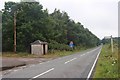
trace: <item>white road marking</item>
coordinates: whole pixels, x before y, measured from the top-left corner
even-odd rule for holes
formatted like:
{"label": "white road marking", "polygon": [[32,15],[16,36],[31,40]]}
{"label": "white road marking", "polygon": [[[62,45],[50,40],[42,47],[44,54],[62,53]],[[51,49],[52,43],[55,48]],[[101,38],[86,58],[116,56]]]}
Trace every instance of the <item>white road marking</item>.
{"label": "white road marking", "polygon": [[94,49],[88,52],[86,53],[90,53],[98,49]]}
{"label": "white road marking", "polygon": [[84,54],[80,55],[82,56],[86,55]]}
{"label": "white road marking", "polygon": [[41,62],[43,61],[38,61]]}
{"label": "white road marking", "polygon": [[8,70],[9,72],[13,70]]}
{"label": "white road marking", "polygon": [[96,58],[90,71],[88,75],[86,80],[89,80],[90,77],[94,68],[99,56],[101,51],[101,48]]}
{"label": "white road marking", "polygon": [[23,66],[20,68],[24,68],[28,66]]}
{"label": "white road marking", "polygon": [[44,63],[40,63],[38,64],[42,64]]}
{"label": "white road marking", "polygon": [[30,67],[36,66],[34,65],[30,65]]}
{"label": "white road marking", "polygon": [[66,64],[78,58],[74,58],[70,60],[65,62],[64,64]]}
{"label": "white road marking", "polygon": [[84,54],[80,55],[80,56],[84,56],[82,55]]}
{"label": "white road marking", "polygon": [[51,61],[46,61],[49,62]]}
{"label": "white road marking", "polygon": [[62,58],[57,58],[60,59]]}
{"label": "white road marking", "polygon": [[97,49],[94,49],[88,52],[87,53],[87,54],[92,52],[96,50]]}
{"label": "white road marking", "polygon": [[19,70],[14,70],[14,72],[15,72]]}
{"label": "white road marking", "polygon": [[53,68],[50,69],[36,76],[31,79],[28,80],[31,80],[37,78],[53,70],[55,69]]}

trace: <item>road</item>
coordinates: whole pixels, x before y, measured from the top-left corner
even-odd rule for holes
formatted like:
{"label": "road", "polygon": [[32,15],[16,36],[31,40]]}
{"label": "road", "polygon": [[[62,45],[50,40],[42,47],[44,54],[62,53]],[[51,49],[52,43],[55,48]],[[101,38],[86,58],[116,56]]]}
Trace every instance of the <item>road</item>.
{"label": "road", "polygon": [[97,60],[97,59],[99,56],[102,46],[100,46],[93,49],[89,50],[88,50],[81,52],[71,55],[63,57],[56,59],[41,63],[31,66],[30,67],[18,70],[15,71],[8,74],[1,76],[4,78],[29,78],[29,80],[31,80],[37,78],[90,78],[91,75],[95,64]]}

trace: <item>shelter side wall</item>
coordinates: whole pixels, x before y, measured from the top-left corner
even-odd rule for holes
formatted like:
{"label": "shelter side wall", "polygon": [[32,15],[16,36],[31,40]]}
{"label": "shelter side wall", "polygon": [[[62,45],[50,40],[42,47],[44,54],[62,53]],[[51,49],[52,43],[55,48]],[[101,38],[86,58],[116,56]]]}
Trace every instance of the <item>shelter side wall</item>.
{"label": "shelter side wall", "polygon": [[48,45],[45,45],[45,53],[49,52],[48,51]]}

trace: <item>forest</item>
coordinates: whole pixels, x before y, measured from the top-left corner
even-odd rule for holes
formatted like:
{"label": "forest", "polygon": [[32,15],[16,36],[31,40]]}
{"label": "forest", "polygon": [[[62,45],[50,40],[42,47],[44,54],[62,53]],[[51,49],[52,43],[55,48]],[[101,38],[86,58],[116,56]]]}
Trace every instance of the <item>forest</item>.
{"label": "forest", "polygon": [[16,13],[16,20],[17,40],[17,52],[29,52],[30,48],[30,43],[35,42],[33,41],[39,40],[43,41],[48,42],[49,50],[71,50],[71,48],[69,46],[70,41],[73,41],[76,48],[83,48],[81,47],[89,48],[97,46],[99,44],[100,40],[99,38],[86,28],[84,28],[84,25],[79,22],[75,22],[74,20],[70,19],[69,15],[64,11],[60,11],[59,9],[55,9],[53,13],[49,13],[48,9],[45,9],[44,11],[42,4],[41,4],[38,2],[22,2],[22,1],[18,3],[12,2],[5,2],[4,9],[3,8],[0,12],[2,13],[2,51],[4,52],[13,51],[14,44],[13,46],[14,40],[14,27],[13,29],[14,23],[14,13]]}

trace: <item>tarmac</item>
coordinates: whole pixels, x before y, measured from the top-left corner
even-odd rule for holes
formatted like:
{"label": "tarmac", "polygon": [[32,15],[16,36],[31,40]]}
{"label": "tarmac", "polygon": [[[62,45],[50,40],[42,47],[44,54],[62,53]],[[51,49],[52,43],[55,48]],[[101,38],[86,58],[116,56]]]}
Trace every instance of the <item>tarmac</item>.
{"label": "tarmac", "polygon": [[2,71],[10,69],[17,67],[23,66],[31,64],[35,64],[47,61],[51,60],[53,58],[14,58],[2,57],[1,62],[2,60],[2,66],[0,66],[0,71]]}

